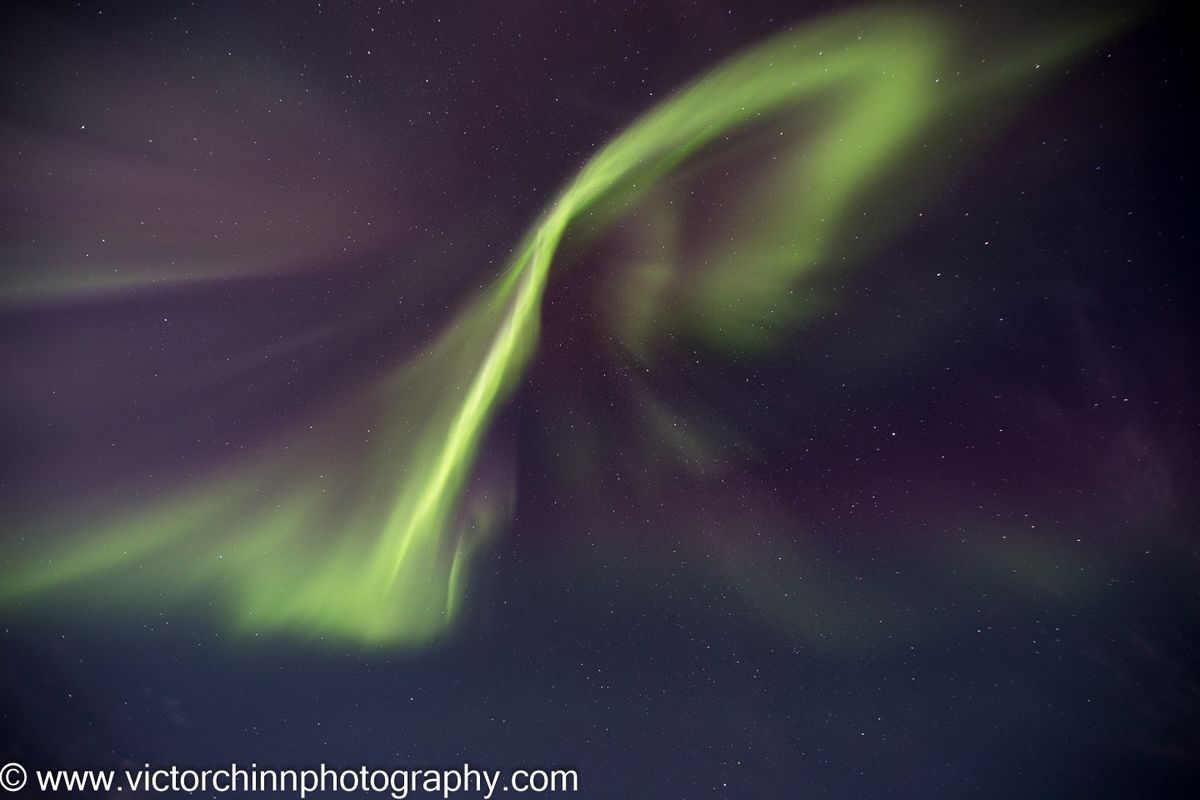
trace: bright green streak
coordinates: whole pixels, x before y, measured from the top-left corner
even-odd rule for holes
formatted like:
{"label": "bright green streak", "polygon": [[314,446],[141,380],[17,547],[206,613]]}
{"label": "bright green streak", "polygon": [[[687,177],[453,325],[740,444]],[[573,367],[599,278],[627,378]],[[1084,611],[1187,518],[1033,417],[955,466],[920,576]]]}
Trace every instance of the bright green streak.
{"label": "bright green streak", "polygon": [[[944,131],[949,119],[980,104],[999,103],[1014,86],[1024,87],[1102,33],[1099,26],[1035,42],[982,71],[954,54],[955,37],[936,18],[913,11],[874,10],[831,19],[775,38],[718,67],[649,112],[598,152],[533,225],[492,290],[464,308],[428,352],[374,388],[359,402],[381,421],[376,440],[363,451],[331,455],[328,442],[302,435],[291,441],[290,457],[271,455],[187,495],[141,511],[117,513],[105,524],[79,520],[33,525],[17,544],[6,543],[0,567],[0,602],[10,607],[38,597],[102,599],[142,609],[172,602],[213,610],[242,634],[284,630],[361,643],[421,643],[453,622],[474,548],[501,523],[509,496],[505,485],[466,489],[481,441],[498,406],[516,384],[536,345],[540,305],[557,248],[572,226],[584,222],[599,230],[621,218],[652,220],[655,192],[669,192],[673,175],[735,134],[770,125],[786,138],[775,169],[752,197],[741,198],[730,238],[706,254],[706,268],[688,278],[685,293],[670,253],[640,273],[662,294],[628,298],[629,313],[617,333],[636,356],[649,359],[655,337],[669,328],[723,348],[763,347],[769,330],[798,321],[806,309],[788,295],[811,272],[845,264],[859,204],[880,180]],[[795,111],[820,107],[820,121],[797,131]]]}

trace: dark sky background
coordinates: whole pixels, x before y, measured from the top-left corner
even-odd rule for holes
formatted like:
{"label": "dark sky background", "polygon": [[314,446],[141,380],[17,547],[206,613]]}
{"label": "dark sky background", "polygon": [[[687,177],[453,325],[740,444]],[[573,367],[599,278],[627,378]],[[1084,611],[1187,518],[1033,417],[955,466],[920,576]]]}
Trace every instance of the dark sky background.
{"label": "dark sky background", "polygon": [[[303,640],[232,641],[191,616],[144,606],[102,626],[64,611],[36,618],[5,608],[0,631],[0,760],[42,767],[244,763],[578,768],[584,798],[1186,797],[1200,779],[1200,605],[1196,545],[1197,409],[1193,107],[1194,45],[1179,10],[1166,5],[1076,59],[953,172],[952,181],[874,257],[835,284],[836,307],[764,357],[695,358],[681,345],[645,376],[623,359],[603,330],[608,295],[598,290],[617,242],[597,243],[550,281],[538,355],[492,433],[517,473],[514,518],[477,563],[461,626],[423,650],[309,648]],[[3,386],[0,499],[26,508],[105,491],[128,498],[194,480],[412,351],[493,277],[540,209],[599,146],[680,85],[766,35],[818,18],[836,3],[23,3],[5,10],[0,131]],[[683,481],[643,424],[650,396],[707,421],[738,463],[717,478]],[[124,280],[161,276],[164,286],[77,290],[117,266]],[[992,3],[939,5],[971,26],[995,17]],[[1038,26],[1038,6],[1004,15],[1012,26]]]}

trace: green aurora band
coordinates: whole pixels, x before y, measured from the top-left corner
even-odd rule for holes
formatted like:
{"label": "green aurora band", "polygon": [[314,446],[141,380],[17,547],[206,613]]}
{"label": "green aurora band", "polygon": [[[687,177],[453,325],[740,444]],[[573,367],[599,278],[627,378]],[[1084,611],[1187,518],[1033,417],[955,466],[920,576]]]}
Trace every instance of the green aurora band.
{"label": "green aurora band", "polygon": [[[644,224],[663,215],[662,195],[695,161],[758,131],[779,138],[770,173],[739,206],[736,233],[705,254],[703,269],[685,272],[668,248],[629,279],[615,334],[637,359],[651,359],[656,338],[672,331],[719,350],[763,350],[773,330],[795,325],[809,309],[795,301],[791,291],[816,272],[843,268],[885,242],[887,230],[862,234],[863,208],[932,149],[961,147],[963,119],[1007,111],[1054,67],[1114,30],[1112,22],[1074,24],[979,59],[941,16],[911,8],[876,8],[836,16],[778,36],[722,64],[642,116],[589,160],[524,236],[498,281],[462,309],[430,348],[335,411],[328,424],[293,435],[284,446],[197,488],[133,509],[114,509],[23,523],[0,553],[0,601],[7,616],[30,614],[30,603],[59,600],[75,614],[80,598],[112,607],[209,609],[235,633],[290,632],[337,643],[420,645],[444,631],[457,617],[472,556],[503,523],[512,497],[511,478],[488,474],[480,454],[490,422],[530,362],[538,336],[540,307],[556,252],[567,233],[602,233],[622,219]],[[338,419],[374,419],[372,440],[355,453],[341,452]],[[889,194],[888,219],[916,208],[929,183]]]}

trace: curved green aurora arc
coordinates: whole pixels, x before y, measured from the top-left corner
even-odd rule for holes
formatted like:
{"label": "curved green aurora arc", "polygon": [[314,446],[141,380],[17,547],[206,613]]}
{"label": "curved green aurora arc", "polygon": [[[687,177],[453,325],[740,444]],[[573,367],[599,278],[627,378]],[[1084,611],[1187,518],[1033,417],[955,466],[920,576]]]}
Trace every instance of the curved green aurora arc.
{"label": "curved green aurora arc", "polygon": [[[781,35],[719,66],[649,111],[592,157],[526,233],[496,284],[462,309],[428,350],[340,408],[338,415],[376,419],[376,436],[354,455],[329,455],[321,433],[296,433],[287,447],[156,505],[130,510],[37,522],[3,546],[0,599],[8,615],[26,612],[36,599],[92,600],[117,607],[176,604],[214,609],[238,633],[282,631],[361,643],[419,644],[438,635],[456,618],[472,553],[502,524],[511,495],[509,481],[482,470],[480,451],[491,420],[526,368],[537,342],[541,303],[559,244],[576,227],[602,231],[619,219],[648,220],[679,174],[697,160],[756,132],[776,137],[773,169],[748,197],[739,197],[736,233],[704,255],[704,268],[686,273],[670,255],[638,269],[617,336],[638,359],[650,360],[656,339],[671,330],[722,350],[765,349],[772,330],[797,324],[807,310],[789,292],[811,275],[861,259],[884,243],[887,230],[862,231],[863,209],[879,186],[934,149],[959,142],[962,119],[1010,110],[1038,79],[1112,29],[1092,21],[979,59],[941,16],[912,9],[875,8],[821,21]],[[913,210],[920,191],[891,199],[890,216]]]}

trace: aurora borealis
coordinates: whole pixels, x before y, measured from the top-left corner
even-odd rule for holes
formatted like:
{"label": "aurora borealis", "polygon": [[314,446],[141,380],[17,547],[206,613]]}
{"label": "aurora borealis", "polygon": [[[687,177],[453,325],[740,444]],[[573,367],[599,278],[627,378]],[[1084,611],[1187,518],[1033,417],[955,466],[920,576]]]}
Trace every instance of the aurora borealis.
{"label": "aurora borealis", "polygon": [[[58,551],[29,558],[9,557],[5,586],[12,597],[103,578],[127,592],[132,582],[182,589],[213,581],[229,585],[239,626],[250,630],[294,627],[370,640],[423,638],[450,620],[459,596],[462,570],[481,521],[496,522],[491,512],[457,523],[451,517],[495,406],[517,382],[534,347],[541,299],[561,239],[572,224],[613,196],[630,205],[715,141],[836,89],[846,94],[817,131],[781,158],[764,193],[770,200],[745,199],[766,207],[751,225],[730,226],[742,247],[714,253],[690,290],[657,290],[694,308],[651,308],[625,342],[638,350],[647,347],[648,323],[668,317],[738,344],[797,312],[777,297],[802,282],[808,272],[846,261],[837,248],[857,196],[864,194],[909,153],[920,134],[940,138],[948,116],[969,103],[993,102],[1013,80],[1035,80],[1034,68],[1055,63],[1098,35],[1090,30],[1060,34],[959,81],[940,95],[931,90],[943,72],[961,74],[956,63],[943,55],[953,35],[931,17],[877,10],[835,19],[753,47],[642,116],[596,155],[555,199],[526,236],[494,288],[463,309],[426,355],[429,364],[400,366],[380,402],[404,411],[406,424],[383,426],[380,474],[358,478],[353,468],[324,467],[358,490],[364,481],[375,483],[382,500],[372,505],[334,489],[337,512],[313,503],[319,491],[290,474],[283,486],[268,479],[273,463],[135,516],[55,544]],[[419,393],[435,398],[415,431],[411,410]],[[796,135],[796,119],[776,121],[780,136]],[[640,207],[601,213],[643,218],[651,212]],[[134,566],[150,575],[131,579],[120,573]],[[330,540],[319,546],[306,545],[319,531]],[[431,379],[431,373],[454,374],[453,381]]]}
{"label": "aurora borealis", "polygon": [[[0,552],[0,613],[7,635],[6,754],[63,759],[208,758],[237,750],[305,759],[339,735],[335,755],[434,763],[461,758],[579,764],[593,796],[1114,796],[1148,781],[1165,797],[1196,768],[1195,547],[1194,310],[1183,287],[1188,195],[1172,13],[1118,6],[1004,10],[938,4],[739,8],[650,6],[631,18],[613,9],[317,6],[284,21],[269,9],[24,8],[9,35],[4,128],[4,535]],[[75,713],[28,682],[75,650],[115,687],[66,671],[131,752],[99,754]],[[212,722],[147,743],[185,683]],[[112,698],[174,684],[126,729]],[[634,763],[682,717],[686,729],[657,761]],[[343,733],[296,733],[275,706]],[[267,706],[220,696],[231,672]],[[69,751],[28,721],[43,716],[72,733]],[[217,734],[229,719],[275,739]],[[324,679],[363,683],[338,700]],[[722,754],[696,770],[692,747]],[[101,652],[114,640],[139,660]],[[324,696],[299,712],[294,697]]]}

